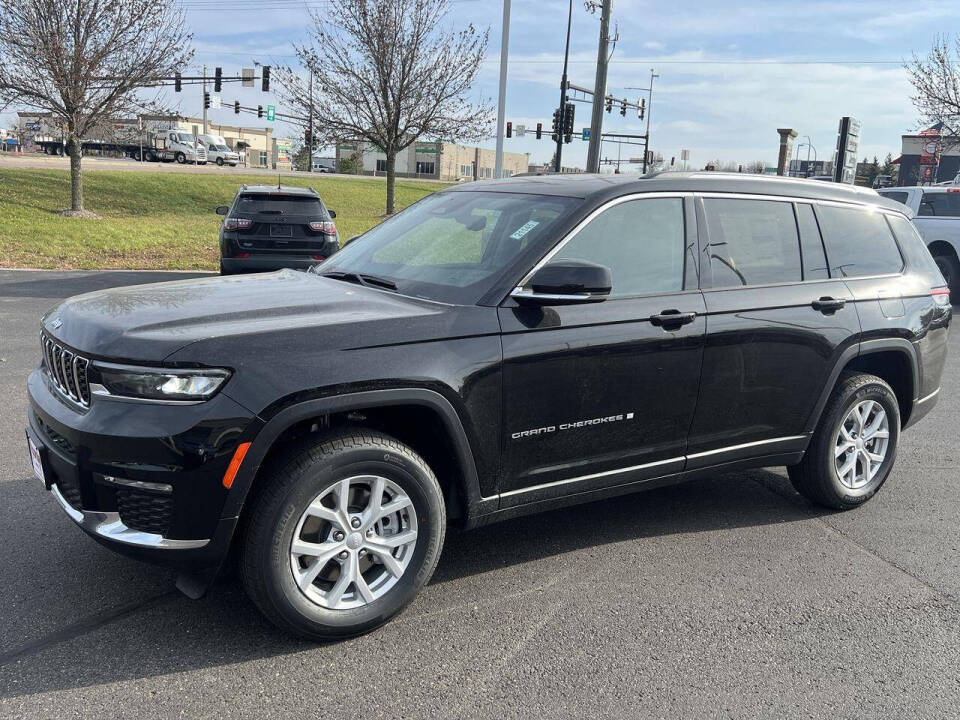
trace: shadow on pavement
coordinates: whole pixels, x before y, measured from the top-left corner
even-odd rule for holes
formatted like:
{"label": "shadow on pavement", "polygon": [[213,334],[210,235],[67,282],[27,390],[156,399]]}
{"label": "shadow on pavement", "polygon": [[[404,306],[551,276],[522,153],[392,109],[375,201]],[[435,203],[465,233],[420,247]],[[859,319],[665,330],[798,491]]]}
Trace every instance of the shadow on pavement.
{"label": "shadow on pavement", "polygon": [[22,297],[65,298],[84,293],[117,287],[210,276],[210,273],[193,273],[173,271],[63,271],[32,271],[0,270],[0,297]]}
{"label": "shadow on pavement", "polygon": [[[64,619],[62,629],[0,654],[0,698],[89,686],[238,663],[314,649],[333,657],[342,652],[336,644],[321,646],[285,636],[261,616],[235,580],[222,581],[201,601],[190,601],[171,588],[115,608],[93,608],[84,598],[93,594],[90,585],[112,582],[86,553],[78,535],[74,557],[44,557],[44,547],[34,548],[36,568],[56,568],[57,563],[87,564],[71,587],[50,586],[50,591],[73,597],[77,616]],[[431,586],[439,585],[588,548],[664,536],[726,530],[808,520],[819,512],[797,496],[783,477],[762,469],[716,477],[507,521],[471,531],[451,530]],[[416,621],[429,609],[431,587],[420,593],[423,600],[405,611],[403,627],[394,632],[417,632]],[[162,569],[138,564],[146,585]],[[0,484],[0,504],[6,504],[5,486]],[[45,603],[39,595],[34,602]]]}

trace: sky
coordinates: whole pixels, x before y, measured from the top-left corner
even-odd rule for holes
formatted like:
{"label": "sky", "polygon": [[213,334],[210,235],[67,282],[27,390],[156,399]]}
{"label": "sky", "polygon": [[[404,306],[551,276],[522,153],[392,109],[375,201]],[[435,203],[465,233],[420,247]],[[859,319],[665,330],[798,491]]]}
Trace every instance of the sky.
{"label": "sky", "polygon": [[[762,159],[768,166],[776,163],[779,127],[792,127],[798,131],[796,156],[809,156],[830,159],[835,145],[839,119],[847,114],[862,120],[860,156],[899,155],[901,134],[917,129],[917,117],[909,98],[912,91],[902,65],[913,53],[926,54],[938,32],[960,31],[960,0],[915,1],[785,0],[613,0],[612,25],[619,34],[609,69],[607,92],[635,101],[649,84],[651,69],[656,73],[651,110],[651,149],[679,162],[682,148],[690,151],[690,166],[699,168],[713,159],[745,164]],[[222,66],[225,74],[237,74],[255,61],[275,65],[296,63],[291,43],[309,41],[310,12],[325,12],[325,0],[181,0],[194,38],[195,65]],[[568,4],[565,0],[513,0],[510,24],[506,120],[532,128],[540,121],[547,130],[558,99]],[[487,54],[473,93],[476,98],[497,99],[500,55],[502,3],[495,0],[453,0],[446,26],[459,27],[469,23],[491,30]],[[590,14],[578,0],[574,1],[569,73],[571,82],[590,88],[594,84],[600,13]],[[548,129],[540,142],[531,137],[504,139],[504,150],[529,153],[532,162],[549,161],[553,151]],[[646,127],[630,109],[624,118],[617,109],[604,116],[604,131],[640,134]],[[222,99],[248,105],[282,104],[271,93],[226,86]],[[186,115],[200,115],[200,89],[188,86],[180,95],[169,92],[166,99]],[[264,126],[254,117],[223,109],[209,111],[212,122]],[[564,148],[564,165],[585,165],[587,143],[576,139]],[[577,103],[576,128],[589,125],[590,105]],[[603,157],[617,158],[618,146],[604,143]],[[639,148],[623,147],[622,158],[639,155]],[[280,125],[277,135],[288,135],[293,131]],[[494,148],[493,137],[479,145]],[[12,124],[9,113],[0,123]]]}

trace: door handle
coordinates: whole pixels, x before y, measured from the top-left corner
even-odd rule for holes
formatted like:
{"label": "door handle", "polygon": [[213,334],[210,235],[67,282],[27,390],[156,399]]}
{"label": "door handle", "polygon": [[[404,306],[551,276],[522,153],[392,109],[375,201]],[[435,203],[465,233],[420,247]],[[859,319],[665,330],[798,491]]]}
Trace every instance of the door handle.
{"label": "door handle", "polygon": [[692,323],[698,314],[695,312],[681,312],[676,309],[669,309],[657,314],[650,316],[650,321],[652,325],[666,329],[674,329],[686,324]]}
{"label": "door handle", "polygon": [[811,306],[816,310],[822,313],[826,314],[835,312],[845,306],[847,300],[840,298],[834,298],[827,296],[812,301]]}

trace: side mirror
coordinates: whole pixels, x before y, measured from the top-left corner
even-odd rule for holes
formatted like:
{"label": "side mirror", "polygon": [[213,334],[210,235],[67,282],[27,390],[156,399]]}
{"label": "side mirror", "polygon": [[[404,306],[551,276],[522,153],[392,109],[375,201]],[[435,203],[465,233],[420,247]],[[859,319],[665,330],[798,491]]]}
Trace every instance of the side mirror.
{"label": "side mirror", "polygon": [[337,215],[336,211],[333,210],[328,208],[328,210],[327,211],[331,219],[336,219]]}
{"label": "side mirror", "polygon": [[229,210],[229,206],[221,206],[223,205],[216,207],[216,214],[224,216],[228,214]]}
{"label": "side mirror", "polygon": [[553,305],[574,304],[603,301],[609,294],[612,286],[612,274],[608,267],[584,261],[574,260],[560,260],[548,263],[534,273],[526,287],[514,290],[510,296],[520,304],[533,305]]}

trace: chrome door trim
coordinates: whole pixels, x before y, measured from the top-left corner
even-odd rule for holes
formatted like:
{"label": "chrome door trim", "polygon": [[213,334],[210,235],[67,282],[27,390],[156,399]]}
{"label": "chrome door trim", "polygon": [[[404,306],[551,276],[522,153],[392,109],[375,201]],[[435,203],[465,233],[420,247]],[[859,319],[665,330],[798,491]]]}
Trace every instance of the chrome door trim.
{"label": "chrome door trim", "polygon": [[773,438],[734,445],[697,453],[675,457],[643,464],[589,474],[552,482],[507,491],[491,497],[484,497],[483,500],[491,500],[519,495],[521,494],[593,479],[610,476],[672,463],[740,450],[770,444],[804,439],[808,435],[793,435]]}

